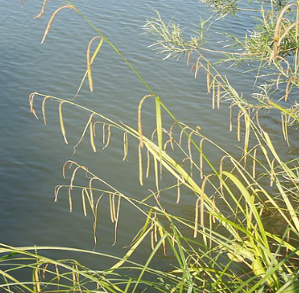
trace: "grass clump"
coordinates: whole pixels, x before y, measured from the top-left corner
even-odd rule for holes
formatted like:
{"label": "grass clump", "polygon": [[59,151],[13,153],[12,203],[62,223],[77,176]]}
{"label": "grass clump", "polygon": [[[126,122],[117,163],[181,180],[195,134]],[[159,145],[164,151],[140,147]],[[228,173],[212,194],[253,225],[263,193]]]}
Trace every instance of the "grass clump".
{"label": "grass clump", "polygon": [[[89,44],[87,51],[87,67],[77,95],[86,77],[92,92],[94,83],[91,66],[103,43],[108,44],[128,65],[149,91],[139,104],[138,115],[138,124],[136,128],[110,119],[104,115],[70,100],[39,93],[30,94],[30,109],[35,117],[42,116],[46,123],[46,104],[57,103],[61,130],[64,141],[68,143],[64,122],[63,107],[71,107],[75,110],[87,112],[89,117],[74,151],[89,131],[89,142],[94,152],[96,149],[95,128],[102,125],[104,145],[108,147],[112,129],[123,137],[125,160],[128,147],[128,137],[133,138],[139,147],[139,179],[141,186],[153,163],[155,186],[145,198],[137,199],[122,192],[85,167],[74,161],[69,161],[64,165],[63,175],[69,178],[69,184],[57,186],[55,193],[56,200],[63,188],[68,191],[70,210],[75,189],[81,192],[84,215],[91,211],[94,218],[94,235],[96,244],[97,210],[102,198],[108,198],[110,214],[116,241],[122,202],[127,202],[139,211],[144,222],[125,255],[121,258],[95,252],[62,247],[24,247],[18,248],[1,245],[1,261],[5,268],[0,273],[2,280],[1,288],[8,292],[135,292],[142,290],[161,292],[298,292],[299,221],[298,206],[299,176],[298,158],[286,162],[276,150],[272,139],[259,119],[259,112],[273,110],[281,116],[282,138],[289,144],[288,128],[298,123],[298,105],[293,99],[297,89],[298,57],[297,41],[298,21],[298,2],[285,5],[271,1],[254,13],[260,13],[260,21],[253,33],[241,40],[233,38],[242,48],[242,52],[236,52],[232,43],[232,52],[204,48],[205,21],[200,26],[200,33],[185,42],[179,25],[172,22],[166,24],[160,15],[146,22],[145,29],[158,38],[153,45],[168,58],[177,58],[184,54],[189,62],[195,60],[192,67],[196,78],[203,70],[206,81],[206,91],[211,95],[213,108],[219,108],[223,100],[228,101],[231,110],[230,131],[236,119],[237,139],[244,142],[240,158],[236,158],[201,133],[200,127],[192,128],[178,120],[116,47],[86,19],[98,35]],[[252,94],[253,99],[247,100],[233,88],[229,81],[204,54],[211,51],[221,55],[221,62],[232,62],[233,66],[242,61],[251,62],[258,59],[258,73],[266,66],[270,72],[266,79],[256,79],[257,91]],[[43,256],[43,250],[60,250],[93,255],[99,258],[109,258],[115,261],[114,265],[104,270],[90,270],[74,260],[54,260]],[[176,192],[178,204],[186,189],[195,198],[193,221],[167,212],[160,200],[166,190]],[[143,103],[148,97],[155,100],[156,126],[151,137],[145,136],[142,130],[142,113]],[[173,270],[165,271],[150,268],[151,263],[159,250],[174,256]],[[133,263],[129,258],[147,238],[150,242],[152,251],[144,264]],[[214,9],[223,11],[222,16],[240,11],[237,1],[204,1]],[[213,147],[223,155],[216,167],[203,152],[207,147]],[[165,188],[160,187],[162,172],[171,174],[177,183]],[[82,16],[81,12],[68,1],[67,5],[58,9],[53,15],[46,30],[44,40],[58,11],[67,7]],[[19,281],[14,273],[24,270],[31,272],[32,280]],[[271,230],[264,222],[279,219],[280,231]],[[167,126],[162,120],[162,110],[173,119],[173,123]],[[167,146],[184,157],[182,161],[176,161],[168,150]],[[85,173],[85,185],[75,185],[75,177]],[[98,37],[99,42],[94,54],[90,56],[90,45]],[[42,99],[41,110],[36,105],[36,99]],[[146,169],[142,164],[146,160]],[[233,116],[233,108],[237,114]]]}

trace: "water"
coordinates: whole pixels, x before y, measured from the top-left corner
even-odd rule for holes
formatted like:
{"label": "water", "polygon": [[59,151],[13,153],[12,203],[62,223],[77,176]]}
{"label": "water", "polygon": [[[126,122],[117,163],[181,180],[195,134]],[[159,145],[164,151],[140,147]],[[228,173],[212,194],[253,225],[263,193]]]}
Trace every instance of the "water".
{"label": "water", "polygon": [[[32,19],[41,9],[41,3],[24,0],[23,10],[17,1],[1,1],[0,32],[0,84],[1,90],[0,147],[1,151],[0,168],[1,187],[0,228],[2,242],[15,246],[36,245],[66,246],[90,249],[94,247],[91,212],[84,218],[79,191],[74,193],[73,212],[69,212],[67,191],[61,190],[58,203],[54,203],[54,187],[58,184],[68,184],[68,180],[63,179],[61,170],[66,160],[71,159],[85,166],[123,193],[140,199],[147,194],[147,188],[155,188],[153,178],[146,181],[146,188],[139,188],[136,143],[131,140],[128,161],[122,163],[122,133],[112,133],[111,145],[103,151],[101,143],[97,142],[98,153],[93,153],[87,136],[74,154],[72,146],[77,143],[89,116],[78,109],[63,106],[67,137],[70,145],[64,144],[59,125],[58,106],[55,102],[47,102],[47,126],[43,126],[42,119],[37,121],[29,111],[28,96],[32,91],[64,98],[73,97],[85,71],[86,63],[86,50],[89,40],[97,34],[72,10],[61,11],[54,21],[45,43],[40,44],[47,23],[54,10],[62,5],[63,1],[49,1],[44,15],[39,19]],[[178,119],[192,126],[199,125],[204,133],[224,148],[237,153],[236,134],[228,132],[229,122],[227,104],[223,104],[220,110],[211,111],[211,97],[206,94],[204,74],[195,79],[183,60],[173,60],[161,61],[162,57],[155,54],[148,46],[155,40],[150,36],[142,34],[142,27],[148,17],[155,16],[156,8],[164,18],[170,20],[173,16],[183,27],[198,23],[200,18],[206,19],[210,11],[197,1],[168,0],[164,1],[104,1],[73,1],[91,21],[120,50]],[[86,81],[76,102],[101,113],[114,120],[135,126],[137,121],[137,110],[140,99],[149,92],[113,50],[105,43],[93,65],[94,93],[90,93]],[[114,232],[110,219],[107,199],[100,204],[97,234],[98,238],[96,250],[122,256],[124,250],[143,223],[142,215],[128,204],[123,203],[117,244],[113,248]],[[219,21],[214,28],[241,34],[254,25],[254,19],[244,12],[241,20],[232,18],[228,24]],[[194,200],[191,196],[184,198],[181,207],[175,204],[175,194],[166,194],[163,200],[167,208],[177,210],[184,215],[192,215]],[[226,74],[234,77],[231,83],[244,93],[249,84],[242,74],[242,69],[225,68]],[[149,132],[154,124],[154,103],[148,99],[143,106],[143,120],[145,131]],[[219,41],[223,40],[223,36],[215,34],[212,29],[209,34],[211,41],[206,45],[212,48]],[[206,149],[207,154],[212,161],[217,162],[218,158],[214,151]],[[84,174],[80,173],[75,182],[85,184]],[[36,97],[36,107],[41,119],[40,100]],[[144,253],[149,253],[148,247],[144,247]],[[94,260],[83,259],[88,263]]]}

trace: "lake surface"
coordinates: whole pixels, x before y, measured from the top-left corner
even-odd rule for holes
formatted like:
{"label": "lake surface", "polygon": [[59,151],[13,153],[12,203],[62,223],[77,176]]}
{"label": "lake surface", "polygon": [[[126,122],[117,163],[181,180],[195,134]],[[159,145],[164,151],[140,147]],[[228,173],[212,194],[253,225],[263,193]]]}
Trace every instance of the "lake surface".
{"label": "lake surface", "polygon": [[[110,146],[102,151],[103,145],[98,141],[96,154],[92,150],[87,136],[73,155],[73,147],[79,139],[88,119],[86,114],[78,109],[65,107],[64,113],[68,145],[64,143],[60,128],[57,103],[47,102],[47,126],[43,125],[40,107],[40,100],[36,97],[36,108],[40,119],[36,120],[29,110],[28,96],[32,91],[69,99],[74,96],[86,69],[86,50],[90,39],[97,34],[85,21],[72,10],[61,11],[55,19],[44,45],[40,43],[47,23],[53,12],[65,2],[49,1],[43,16],[37,20],[33,18],[41,10],[41,2],[24,0],[24,9],[15,1],[1,1],[0,30],[0,86],[1,90],[0,109],[0,169],[1,191],[0,220],[1,242],[15,246],[38,245],[52,245],[93,249],[92,215],[83,216],[80,192],[73,196],[73,212],[69,213],[68,196],[66,190],[61,191],[58,202],[54,204],[54,189],[57,184],[68,184],[69,180],[62,178],[62,167],[67,160],[73,160],[84,166],[123,193],[141,199],[148,193],[147,188],[155,189],[154,178],[146,179],[145,188],[140,187],[138,179],[138,164],[137,141],[130,140],[128,161],[123,162],[122,133],[112,133]],[[163,0],[159,1],[144,0],[108,1],[74,0],[74,4],[78,6],[89,20],[117,47],[179,120],[193,127],[199,124],[203,133],[227,150],[238,153],[238,145],[235,132],[229,132],[228,104],[223,103],[220,110],[211,110],[211,97],[206,93],[204,73],[195,79],[184,59],[162,61],[162,57],[148,47],[154,40],[153,36],[143,34],[142,27],[147,19],[156,15],[156,9],[167,22],[173,18],[186,28],[186,36],[201,19],[207,19],[212,13],[198,1]],[[93,66],[94,92],[89,93],[87,81],[75,101],[112,119],[136,127],[138,103],[149,92],[121,59],[108,45],[104,44]],[[123,247],[129,244],[143,223],[143,217],[127,203],[122,206],[117,245],[113,246],[114,238],[113,226],[110,221],[108,200],[100,203],[97,233],[97,251],[119,255],[125,253]],[[219,21],[209,30],[207,47],[214,48],[222,45],[218,43],[226,38],[214,31],[231,32],[242,35],[254,25],[255,20],[247,13],[243,13],[242,20],[230,17],[228,22]],[[164,193],[163,200],[168,209],[175,209],[183,215],[193,217],[194,198],[187,194],[180,205],[175,205],[176,195]],[[250,76],[241,74],[244,69],[221,68],[228,77],[233,77],[231,83],[246,95],[250,95],[252,88],[248,83]],[[143,108],[143,121],[145,132],[152,130],[154,125],[154,102],[147,100]],[[212,150],[206,149],[206,155],[217,165],[219,157]],[[86,182],[83,174],[78,174],[77,184]],[[88,263],[98,265],[94,259],[83,259]],[[268,124],[276,127],[278,122],[275,118]],[[149,254],[149,246],[139,256]],[[211,55],[212,61],[219,57]]]}

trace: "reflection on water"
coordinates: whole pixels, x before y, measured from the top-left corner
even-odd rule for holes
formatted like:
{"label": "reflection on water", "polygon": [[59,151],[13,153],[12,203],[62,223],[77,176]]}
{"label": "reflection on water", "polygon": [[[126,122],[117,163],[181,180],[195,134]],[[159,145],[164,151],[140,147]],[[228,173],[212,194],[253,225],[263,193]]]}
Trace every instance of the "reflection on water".
{"label": "reflection on water", "polygon": [[[1,157],[0,163],[1,193],[1,241],[13,245],[46,245],[69,246],[93,249],[92,215],[83,216],[80,193],[74,194],[73,213],[69,214],[67,192],[62,190],[57,204],[53,204],[55,184],[67,183],[62,177],[61,169],[66,159],[74,160],[85,166],[122,192],[140,198],[146,194],[146,189],[140,189],[138,178],[136,144],[131,140],[128,160],[123,162],[122,133],[112,133],[110,146],[103,151],[101,142],[97,140],[98,152],[93,153],[88,140],[84,140],[74,155],[72,146],[78,141],[88,118],[85,114],[75,109],[65,109],[64,117],[69,145],[64,144],[59,125],[58,106],[50,101],[47,110],[48,123],[45,127],[40,118],[37,122],[29,112],[28,95],[34,91],[65,98],[73,97],[85,72],[86,50],[89,40],[97,34],[84,21],[72,11],[61,11],[54,21],[45,43],[40,44],[46,24],[51,15],[60,4],[50,0],[45,13],[41,19],[32,19],[40,10],[40,3],[24,1],[24,10],[16,2],[7,1],[1,4],[0,29],[0,75],[1,97],[0,141]],[[203,133],[225,148],[237,151],[236,134],[228,131],[229,118],[226,104],[219,110],[211,111],[211,97],[205,93],[205,78],[201,75],[196,81],[183,60],[168,60],[161,63],[161,58],[147,47],[153,42],[151,36],[141,35],[145,19],[155,15],[155,8],[169,21],[173,16],[183,26],[191,26],[210,13],[197,1],[184,2],[176,0],[159,1],[74,1],[90,20],[114,43],[179,120],[191,126],[200,125]],[[90,93],[86,82],[76,101],[80,104],[93,109],[117,121],[121,120],[129,125],[136,125],[138,103],[148,91],[113,50],[104,44],[93,66],[94,93]],[[143,223],[137,221],[139,214],[128,203],[122,206],[121,219],[116,247],[112,248],[114,233],[105,199],[101,204],[99,211],[97,250],[121,255],[123,246],[127,245]],[[242,18],[243,27],[238,19],[234,18],[227,25],[220,21],[215,24],[215,30],[232,31],[243,34],[255,21],[245,12]],[[246,81],[241,73],[242,69],[222,68],[228,77],[233,76],[232,85],[246,93]],[[150,132],[154,124],[154,103],[148,100],[143,107],[144,132]],[[187,211],[175,205],[175,197],[171,193],[164,203],[171,209],[175,207],[184,214],[192,213],[193,198],[188,196],[183,199]],[[211,41],[207,46],[214,46],[222,37],[210,29],[209,34]],[[219,158],[208,148],[205,154],[216,163]],[[145,185],[154,189],[154,179],[148,179]],[[84,175],[78,178],[78,184],[84,182]]]}

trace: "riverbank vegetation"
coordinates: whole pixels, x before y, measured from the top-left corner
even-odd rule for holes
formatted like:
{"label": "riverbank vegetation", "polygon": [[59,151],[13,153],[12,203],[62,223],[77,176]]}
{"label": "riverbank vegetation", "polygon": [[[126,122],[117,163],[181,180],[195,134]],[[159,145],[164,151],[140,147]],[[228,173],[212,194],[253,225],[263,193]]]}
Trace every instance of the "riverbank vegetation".
{"label": "riverbank vegetation", "polygon": [[[138,199],[114,188],[112,182],[106,182],[96,173],[74,161],[66,161],[62,175],[69,179],[69,184],[56,186],[55,198],[62,196],[61,192],[64,188],[68,191],[70,210],[72,210],[72,197],[80,191],[84,214],[91,214],[94,218],[94,234],[96,243],[97,209],[103,198],[108,198],[111,220],[114,224],[116,241],[122,202],[127,202],[135,209],[140,210],[140,220],[143,224],[124,256],[120,258],[94,251],[55,247],[12,247],[1,244],[1,280],[0,288],[6,292],[278,292],[299,292],[299,218],[298,203],[299,181],[298,156],[288,160],[275,149],[276,139],[284,139],[286,147],[292,144],[292,138],[289,130],[298,127],[298,104],[296,98],[299,84],[298,69],[299,65],[298,54],[299,5],[296,1],[289,3],[282,1],[258,1],[254,2],[203,0],[214,12],[213,18],[199,24],[193,36],[185,38],[179,25],[173,21],[165,22],[159,13],[144,24],[144,31],[155,38],[152,47],[165,58],[185,58],[195,77],[205,78],[207,95],[211,97],[212,108],[228,107],[230,111],[230,131],[234,131],[242,146],[239,157],[235,157],[202,134],[200,127],[191,128],[172,114],[171,107],[163,103],[163,97],[159,97],[115,46],[69,1],[55,12],[49,21],[42,41],[45,41],[54,20],[62,9],[70,9],[88,22],[97,35],[88,44],[86,71],[78,92],[86,79],[92,92],[96,78],[92,73],[92,65],[103,44],[110,45],[148,90],[148,94],[141,99],[138,109],[138,126],[130,126],[123,122],[117,122],[78,103],[73,99],[67,100],[62,98],[35,92],[29,96],[31,114],[47,123],[46,109],[49,103],[57,103],[62,138],[68,143],[64,109],[69,108],[73,111],[85,111],[89,117],[74,149],[84,140],[89,140],[91,147],[96,153],[100,128],[104,147],[109,147],[111,133],[123,136],[124,161],[128,152],[129,144],[138,144],[139,170],[139,180],[142,187],[144,179],[153,174],[156,183],[145,198]],[[206,47],[206,29],[214,23],[242,12],[249,11],[256,17],[257,26],[241,39],[228,34],[229,45],[224,48]],[[251,97],[245,97],[232,86],[230,80],[221,73],[221,66],[238,66],[244,64],[257,72]],[[59,250],[114,260],[114,265],[104,270],[91,270],[74,259],[62,259],[56,260],[46,257],[44,251]],[[160,201],[165,191],[175,193],[178,205],[186,192],[194,197],[193,219],[187,219],[168,212]],[[148,98],[155,101],[156,126],[151,135],[147,137],[143,131],[142,112]],[[281,134],[273,138],[267,131],[260,116],[273,115],[281,119]],[[172,257],[172,268],[167,271],[151,268],[151,263],[160,251]],[[151,251],[145,263],[138,264],[130,258],[144,241],[150,241]],[[223,155],[217,164],[204,154],[206,148],[213,148]],[[167,172],[175,179],[165,187],[164,177]],[[219,55],[219,61],[212,64],[208,57],[211,53]],[[83,175],[86,185],[76,185],[76,178]],[[174,121],[168,125],[164,120],[167,115]],[[91,53],[91,44],[98,42],[95,51]],[[42,17],[46,4],[46,0],[38,17]],[[22,274],[33,277],[23,281]],[[184,157],[179,162],[176,157]]]}

